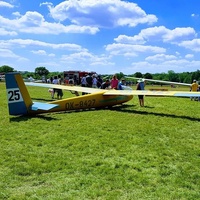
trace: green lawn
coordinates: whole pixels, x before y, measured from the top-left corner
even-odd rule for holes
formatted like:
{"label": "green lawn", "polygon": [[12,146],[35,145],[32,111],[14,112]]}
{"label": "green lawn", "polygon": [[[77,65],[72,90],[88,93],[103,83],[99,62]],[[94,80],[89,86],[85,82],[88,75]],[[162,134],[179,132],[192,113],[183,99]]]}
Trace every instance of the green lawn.
{"label": "green lawn", "polygon": [[[111,110],[92,110],[81,112],[57,113],[42,115],[35,117],[10,117],[8,114],[5,87],[4,83],[0,83],[0,142],[0,199],[24,200],[31,199],[38,200],[92,199],[125,200],[141,199],[170,200],[195,200],[200,199],[200,102],[192,101],[188,98],[152,97],[145,97],[145,107],[140,107],[137,96],[123,106],[116,107]],[[30,93],[34,100],[50,100],[50,95],[46,89],[29,87]],[[65,97],[72,96],[68,92],[64,92]]]}

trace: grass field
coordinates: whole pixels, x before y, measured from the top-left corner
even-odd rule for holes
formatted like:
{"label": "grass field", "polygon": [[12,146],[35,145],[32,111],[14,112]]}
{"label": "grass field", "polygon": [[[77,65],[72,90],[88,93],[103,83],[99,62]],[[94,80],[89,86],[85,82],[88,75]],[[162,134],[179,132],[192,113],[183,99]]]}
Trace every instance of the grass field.
{"label": "grass field", "polygon": [[[10,117],[8,114],[5,87],[4,83],[0,83],[0,176],[0,199],[19,200],[31,199],[35,200],[84,199],[132,200],[137,199],[168,200],[195,200],[200,199],[200,102],[192,101],[188,98],[152,97],[145,97],[145,107],[140,107],[137,97],[120,107],[116,107],[111,110],[92,110],[81,112],[66,112],[41,115],[37,117]],[[45,88],[28,87],[29,91],[34,100],[50,100],[50,95]],[[65,98],[72,95],[64,92]]]}

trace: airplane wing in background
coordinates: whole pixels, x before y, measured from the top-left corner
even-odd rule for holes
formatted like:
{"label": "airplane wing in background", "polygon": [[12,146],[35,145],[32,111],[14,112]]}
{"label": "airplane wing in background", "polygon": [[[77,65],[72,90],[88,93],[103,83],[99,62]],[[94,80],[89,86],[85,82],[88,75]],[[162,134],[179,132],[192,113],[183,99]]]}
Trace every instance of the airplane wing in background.
{"label": "airplane wing in background", "polygon": [[[147,81],[160,83],[164,84],[177,85],[187,86],[191,86],[191,84],[185,83],[174,82],[168,81],[158,80],[150,79],[142,78],[144,80]],[[142,79],[140,78],[134,77],[131,77],[127,76],[126,78],[138,80],[138,79]]]}

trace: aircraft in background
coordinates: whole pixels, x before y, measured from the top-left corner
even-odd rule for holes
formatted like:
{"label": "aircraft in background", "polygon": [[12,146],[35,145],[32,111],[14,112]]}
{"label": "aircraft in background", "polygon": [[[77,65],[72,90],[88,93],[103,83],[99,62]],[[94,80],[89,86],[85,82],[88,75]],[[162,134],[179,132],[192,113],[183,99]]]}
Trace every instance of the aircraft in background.
{"label": "aircraft in background", "polygon": [[0,73],[0,82],[4,82],[5,80],[5,74],[4,73]]}
{"label": "aircraft in background", "polygon": [[[32,115],[46,113],[65,111],[76,110],[88,109],[93,108],[100,108],[111,107],[120,104],[122,104],[132,99],[134,95],[147,95],[162,96],[185,97],[199,97],[200,93],[196,92],[172,91],[167,91],[163,92],[159,91],[135,90],[108,90],[93,88],[82,87],[76,86],[70,86],[51,84],[28,82],[25,84],[20,73],[16,72],[11,73],[7,73],[5,77],[6,81],[6,88],[8,104],[9,112],[10,115]],[[82,95],[69,98],[65,99],[52,101],[48,103],[40,102],[33,102],[31,98],[26,86],[34,86],[50,88],[61,89],[71,91],[88,93],[86,95]]]}
{"label": "aircraft in background", "polygon": [[178,85],[187,86],[191,86],[191,84],[185,83],[173,82],[160,80],[148,79],[144,78],[140,78],[134,77],[126,76],[126,78],[131,79],[137,80],[142,79],[145,81],[153,82],[157,82],[163,84]]}
{"label": "aircraft in background", "polygon": [[[31,77],[27,78],[23,78],[23,81],[26,82],[33,82],[40,83],[45,82],[41,79],[42,80],[36,80]],[[5,82],[5,75],[0,75],[0,82]]]}

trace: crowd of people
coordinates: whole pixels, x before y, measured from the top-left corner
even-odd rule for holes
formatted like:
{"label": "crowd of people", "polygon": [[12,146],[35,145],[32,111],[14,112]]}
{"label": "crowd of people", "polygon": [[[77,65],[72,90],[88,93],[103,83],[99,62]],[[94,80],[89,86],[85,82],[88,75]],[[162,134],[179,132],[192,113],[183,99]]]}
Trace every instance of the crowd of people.
{"label": "crowd of people", "polygon": [[[99,76],[88,74],[90,75],[86,75],[88,76],[82,78],[83,82],[86,82],[86,87],[90,87],[102,89],[107,89],[124,90],[125,88],[127,89],[131,89],[131,88],[127,86],[127,83],[123,77],[121,80],[118,79],[116,75],[113,75],[111,79],[106,79],[104,82],[100,75],[97,75]],[[92,80],[91,78],[92,76]]]}
{"label": "crowd of people", "polygon": [[[89,74],[82,77],[80,85],[83,87],[95,88],[104,89],[110,89],[123,90],[126,85],[125,79],[119,80],[118,80],[116,75],[113,75],[112,79],[111,80],[107,79],[104,82],[100,75],[93,74],[89,73]],[[51,94],[52,99],[54,99],[55,94],[57,94],[57,99],[62,99],[63,93],[61,89],[51,88],[50,87],[49,91]],[[58,76],[60,75],[49,78],[47,81],[47,83],[56,84],[62,84],[62,80],[60,76]],[[70,85],[74,85],[74,81],[73,83],[72,81]],[[82,95],[83,95],[87,94],[83,92]]]}
{"label": "crowd of people", "polygon": [[89,73],[88,75],[82,77],[81,82],[81,86],[84,87],[96,88],[105,89],[112,89],[121,90],[123,89],[122,85],[126,86],[125,79],[123,79],[120,81],[118,80],[116,75],[113,75],[112,79],[111,80],[107,79],[104,82],[100,75],[97,75],[93,74],[93,75]]}
{"label": "crowd of people", "polygon": [[[81,79],[80,85],[83,87],[96,88],[103,89],[107,89],[124,90],[126,88],[132,89],[129,87],[127,87],[126,80],[122,78],[121,80],[118,79],[116,74],[113,75],[111,81],[110,79],[106,79],[104,82],[103,80],[100,75],[99,75],[88,73],[88,75],[83,76]],[[63,95],[63,93],[61,89],[52,88],[48,90],[51,94],[52,99],[54,98],[55,94],[57,95],[57,99],[62,99]],[[137,90],[144,90],[145,88],[145,80],[141,78],[137,80],[136,89]],[[54,78],[50,78],[48,81],[49,83],[56,84],[61,84],[62,81],[60,76],[54,76]],[[191,86],[191,91],[193,92],[200,91],[200,88],[196,80],[193,80],[193,82]],[[142,108],[144,105],[144,95],[138,95],[139,103],[139,104]],[[196,100],[200,101],[200,97],[194,98],[196,97],[191,97],[191,100]],[[88,93],[82,92],[82,95],[84,95]],[[74,85],[74,82],[72,82],[71,85]]]}
{"label": "crowd of people", "polygon": [[[113,89],[118,90],[131,89],[131,88],[126,86],[126,82],[124,78],[123,78],[120,80],[118,79],[116,74],[113,75],[111,80],[107,79],[104,82],[100,75],[96,76],[94,73],[93,75],[89,73],[88,75],[82,77],[81,82],[81,86],[84,87],[88,87],[104,89]],[[144,90],[145,85],[145,81],[143,79],[139,79],[136,87],[137,90]],[[140,105],[142,108],[144,105],[144,95],[140,95],[138,96]],[[86,93],[82,93],[83,95]]]}

